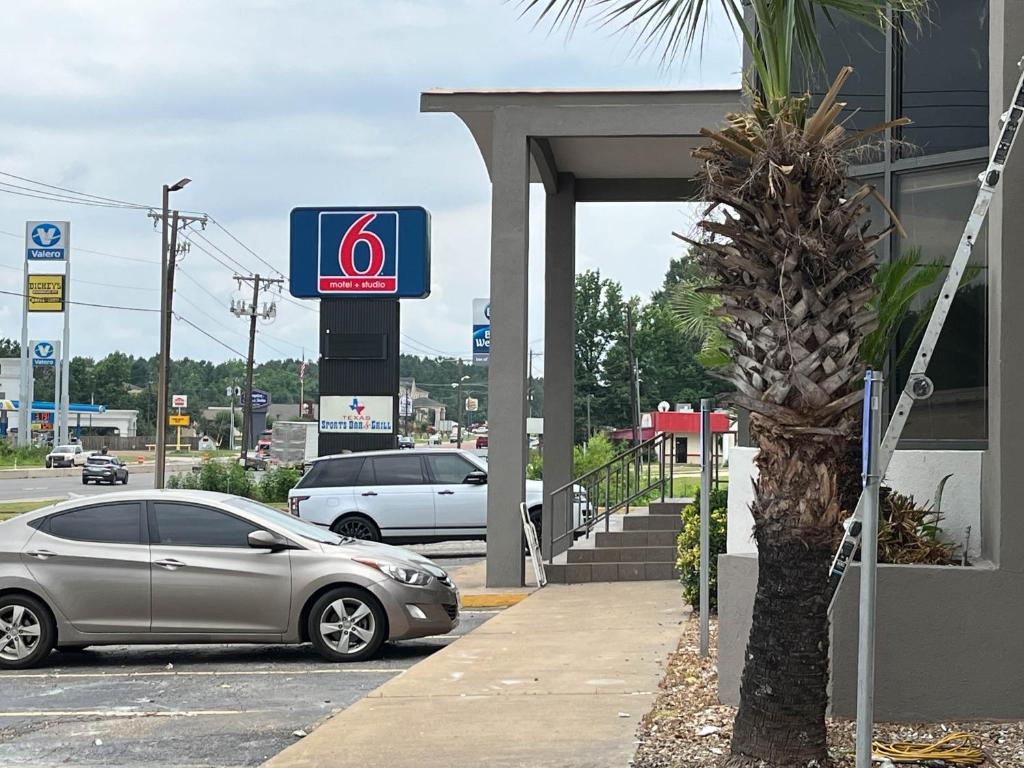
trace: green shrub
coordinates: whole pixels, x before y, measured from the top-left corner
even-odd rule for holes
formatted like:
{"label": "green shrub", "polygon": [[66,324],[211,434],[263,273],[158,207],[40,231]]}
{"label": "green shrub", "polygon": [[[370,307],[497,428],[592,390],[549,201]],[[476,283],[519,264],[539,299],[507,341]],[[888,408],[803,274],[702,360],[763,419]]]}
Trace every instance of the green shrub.
{"label": "green shrub", "polygon": [[18,447],[5,440],[0,440],[0,465],[24,467],[42,466],[46,456],[50,451],[49,447],[39,446]]}
{"label": "green shrub", "polygon": [[278,503],[287,501],[288,493],[300,480],[301,474],[298,469],[286,467],[279,467],[267,471],[262,477],[256,488],[257,499],[265,503]]}
{"label": "green shrub", "polygon": [[[700,509],[699,502],[685,506],[682,513],[682,530],[677,539],[677,568],[679,569],[684,598],[695,610],[699,610],[700,560]],[[727,489],[715,489],[710,492],[710,504],[711,508],[709,538],[710,548],[709,585],[710,609],[717,613],[717,556],[726,552],[727,513]]]}
{"label": "green shrub", "polygon": [[209,461],[203,464],[199,472],[184,473],[171,476],[166,483],[167,487],[194,490],[199,490],[228,493],[249,498],[254,498],[255,487],[250,476],[240,465],[233,463],[229,464],[213,461]]}

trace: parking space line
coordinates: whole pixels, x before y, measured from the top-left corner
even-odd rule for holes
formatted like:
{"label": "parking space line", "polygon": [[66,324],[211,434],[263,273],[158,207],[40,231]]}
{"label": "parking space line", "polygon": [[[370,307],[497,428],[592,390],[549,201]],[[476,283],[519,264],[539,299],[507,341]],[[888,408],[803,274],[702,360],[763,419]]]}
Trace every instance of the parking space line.
{"label": "parking space line", "polygon": [[27,711],[0,712],[0,718],[31,717],[91,717],[114,718],[173,717],[229,716],[254,713],[261,710],[203,710],[181,711],[138,711],[116,710],[66,710],[62,711],[34,710]]}
{"label": "parking space line", "polygon": [[399,674],[405,669],[353,668],[323,668],[321,669],[289,670],[247,670],[225,671],[173,671],[125,672],[65,673],[60,672],[48,673],[20,673],[0,675],[0,680],[11,679],[63,679],[137,677],[177,677],[196,676],[200,677],[233,676],[309,675],[316,674]]}

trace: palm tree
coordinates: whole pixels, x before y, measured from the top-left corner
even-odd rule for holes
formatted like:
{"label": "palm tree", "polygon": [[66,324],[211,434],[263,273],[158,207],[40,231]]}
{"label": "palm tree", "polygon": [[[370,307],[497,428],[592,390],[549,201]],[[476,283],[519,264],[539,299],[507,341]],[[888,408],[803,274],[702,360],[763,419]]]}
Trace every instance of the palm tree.
{"label": "palm tree", "polygon": [[[721,371],[735,387],[732,402],[749,410],[759,472],[752,509],[758,553],[758,582],[728,766],[824,766],[827,762],[825,716],[827,701],[828,653],[827,576],[836,530],[848,510],[840,486],[851,438],[857,433],[863,338],[878,326],[873,279],[877,266],[873,247],[899,223],[868,233],[866,200],[873,195],[892,213],[869,184],[852,189],[847,167],[854,147],[887,125],[852,135],[837,120],[843,108],[838,95],[853,69],[844,67],[816,107],[807,96],[792,96],[795,62],[821,63],[815,23],[841,16],[884,27],[896,15],[921,13],[925,0],[718,0],[750,51],[757,87],[745,112],[726,116],[724,128],[702,130],[709,144],[695,151],[705,198],[719,214],[700,223],[704,236],[694,244],[710,292],[717,296],[728,361]],[[576,25],[591,10],[603,21],[636,30],[639,47],[659,46],[666,60],[691,49],[707,27],[712,0],[521,0],[521,5],[558,24]]]}

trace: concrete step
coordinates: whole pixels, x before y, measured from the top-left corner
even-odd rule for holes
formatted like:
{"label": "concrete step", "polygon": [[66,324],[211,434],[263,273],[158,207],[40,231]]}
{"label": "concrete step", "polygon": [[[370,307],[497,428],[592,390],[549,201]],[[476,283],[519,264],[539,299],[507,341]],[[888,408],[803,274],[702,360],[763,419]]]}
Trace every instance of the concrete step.
{"label": "concrete step", "polygon": [[596,582],[676,580],[679,576],[672,563],[636,563],[628,562],[626,563],[600,563],[554,564],[546,566],[546,573],[550,583],[573,584]]}
{"label": "concrete step", "polygon": [[677,533],[669,530],[642,531],[600,532],[595,533],[595,548],[599,549],[615,547],[658,547],[675,546]]}
{"label": "concrete step", "polygon": [[663,501],[653,501],[648,504],[649,513],[652,515],[663,514],[670,514],[678,516],[682,512],[683,508],[695,500],[686,498],[684,499],[674,499]]}
{"label": "concrete step", "polygon": [[640,514],[636,515],[626,515],[623,519],[623,531],[658,530],[670,530],[679,533],[682,529],[682,517],[678,514]]}
{"label": "concrete step", "polygon": [[644,546],[640,547],[576,548],[567,551],[567,562],[571,564],[582,563],[631,562],[674,563],[677,555],[675,546]]}

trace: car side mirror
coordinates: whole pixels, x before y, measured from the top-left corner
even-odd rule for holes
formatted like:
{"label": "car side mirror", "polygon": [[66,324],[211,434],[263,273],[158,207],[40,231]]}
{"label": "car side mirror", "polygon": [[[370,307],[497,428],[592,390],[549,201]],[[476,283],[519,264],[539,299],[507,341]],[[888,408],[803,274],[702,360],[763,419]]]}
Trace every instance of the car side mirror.
{"label": "car side mirror", "polygon": [[250,547],[260,549],[268,549],[274,552],[292,548],[291,544],[283,538],[269,531],[263,530],[257,530],[248,534],[247,540]]}
{"label": "car side mirror", "polygon": [[463,482],[466,484],[473,484],[480,485],[487,484],[487,473],[481,470],[474,470],[466,476]]}

